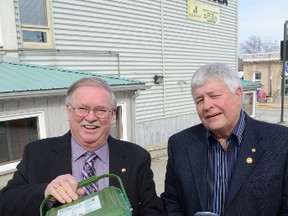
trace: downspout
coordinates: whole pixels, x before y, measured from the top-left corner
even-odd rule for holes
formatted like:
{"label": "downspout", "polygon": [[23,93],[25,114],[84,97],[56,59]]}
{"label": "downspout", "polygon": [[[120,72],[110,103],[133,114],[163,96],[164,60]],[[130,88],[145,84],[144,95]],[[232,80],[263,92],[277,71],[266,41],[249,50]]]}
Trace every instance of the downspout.
{"label": "downspout", "polygon": [[117,53],[117,57],[118,71],[118,76],[119,78],[121,74],[120,73],[120,55],[121,54]]}
{"label": "downspout", "polygon": [[165,61],[164,44],[165,46],[164,41],[164,34],[163,17],[163,0],[161,0],[160,6],[161,8],[161,44],[162,60],[162,74],[164,78],[163,85],[163,102],[164,100],[163,108],[163,117],[167,116],[166,115],[166,96],[165,79]]}
{"label": "downspout", "polygon": [[135,102],[136,98],[140,95],[140,91],[139,88],[136,92],[135,90],[131,98],[130,108],[131,112],[131,121],[130,119],[131,125],[131,142],[136,143],[137,138],[136,129],[136,100]]}

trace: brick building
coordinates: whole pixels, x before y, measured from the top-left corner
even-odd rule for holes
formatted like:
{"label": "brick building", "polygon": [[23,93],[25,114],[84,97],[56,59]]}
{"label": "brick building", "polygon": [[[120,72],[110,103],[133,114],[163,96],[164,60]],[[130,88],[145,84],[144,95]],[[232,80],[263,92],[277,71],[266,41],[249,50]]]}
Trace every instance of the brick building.
{"label": "brick building", "polygon": [[[247,54],[243,56],[243,63],[244,79],[247,80],[261,83],[261,90],[266,93],[269,102],[281,102],[281,90],[282,82],[281,80],[283,68],[283,63],[280,59],[280,53],[264,53],[262,54]],[[288,78],[286,75],[285,80],[285,101],[288,102]]]}

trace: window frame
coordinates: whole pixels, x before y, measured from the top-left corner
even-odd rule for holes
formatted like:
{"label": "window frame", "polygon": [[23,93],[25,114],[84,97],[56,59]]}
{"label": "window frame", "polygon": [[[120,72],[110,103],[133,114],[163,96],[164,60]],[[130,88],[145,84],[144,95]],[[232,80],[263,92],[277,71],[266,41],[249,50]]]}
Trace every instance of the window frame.
{"label": "window frame", "polygon": [[[242,103],[242,107],[246,113],[248,113],[251,117],[255,117],[256,107],[257,95],[256,97],[257,93],[256,91],[243,91]],[[245,97],[247,96],[250,95],[252,100],[252,104],[251,105],[249,101],[245,101],[249,98]],[[251,106],[252,109],[251,110],[250,109],[251,113],[250,115],[247,109],[247,107]],[[249,102],[249,103],[246,103],[244,102]]]}
{"label": "window frame", "polygon": [[128,129],[127,110],[127,103],[125,102],[117,102],[117,107],[115,111],[114,118],[114,120],[111,131],[110,130],[110,135],[121,140],[122,140],[128,141]]}
{"label": "window frame", "polygon": [[3,32],[2,25],[2,20],[0,15],[0,48],[3,48],[3,43],[4,45],[3,40],[3,35],[2,30]]}
{"label": "window frame", "polygon": [[[54,43],[52,35],[52,28],[51,5],[50,0],[44,0],[46,5],[46,12],[47,26],[27,25],[24,24],[24,25],[21,24],[20,15],[19,16],[20,36],[22,45],[22,48],[52,48],[54,47]],[[34,42],[25,42],[23,39],[23,31],[36,31],[44,32],[46,33],[47,41],[46,43]],[[19,15],[21,12],[19,7],[18,5]]]}
{"label": "window frame", "polygon": [[127,103],[122,101],[117,103],[117,107],[121,107],[122,109],[121,118],[117,120],[121,120],[120,121],[120,122],[118,121],[118,124],[122,124],[122,131],[119,133],[122,134],[122,137],[119,137],[119,139],[127,141],[128,139],[128,130],[127,125],[128,127],[127,116]]}
{"label": "window frame", "polygon": [[[261,72],[257,71],[258,72],[254,72],[254,82],[260,82],[261,83],[262,76]],[[260,79],[256,78],[257,75],[260,75]]]}
{"label": "window frame", "polygon": [[[18,120],[28,118],[32,118],[36,117],[37,118],[37,122],[39,139],[43,139],[46,138],[46,133],[45,120],[44,111],[40,111],[36,112],[29,112],[17,114],[9,114],[4,116],[0,116],[0,121],[5,121]],[[20,160],[16,161],[10,162],[8,160],[7,164],[0,165],[0,176],[7,173],[14,172],[16,168],[17,165],[19,164]]]}

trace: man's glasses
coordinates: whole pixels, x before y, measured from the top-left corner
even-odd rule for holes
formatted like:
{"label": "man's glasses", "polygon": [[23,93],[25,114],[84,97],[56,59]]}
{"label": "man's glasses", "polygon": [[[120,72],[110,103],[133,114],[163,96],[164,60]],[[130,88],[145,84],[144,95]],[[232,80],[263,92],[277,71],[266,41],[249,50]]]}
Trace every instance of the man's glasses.
{"label": "man's glasses", "polygon": [[109,114],[112,110],[107,109],[109,108],[97,108],[91,109],[86,107],[82,107],[72,106],[73,105],[69,103],[69,104],[74,111],[74,113],[78,116],[82,117],[86,117],[90,112],[91,110],[93,111],[95,116],[98,118],[107,118]]}

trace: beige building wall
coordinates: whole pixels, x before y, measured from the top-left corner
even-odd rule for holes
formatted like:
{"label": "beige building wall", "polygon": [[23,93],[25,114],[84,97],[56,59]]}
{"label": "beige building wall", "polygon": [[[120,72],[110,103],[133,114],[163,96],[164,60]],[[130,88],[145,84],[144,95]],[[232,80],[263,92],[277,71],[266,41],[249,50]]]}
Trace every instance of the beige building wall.
{"label": "beige building wall", "polygon": [[243,56],[243,62],[244,80],[255,81],[255,73],[261,73],[261,79],[260,81],[262,85],[261,89],[266,92],[267,96],[273,98],[273,102],[280,101],[281,89],[281,79],[283,68],[283,63],[280,59],[280,53],[268,53],[266,54],[247,54]]}

